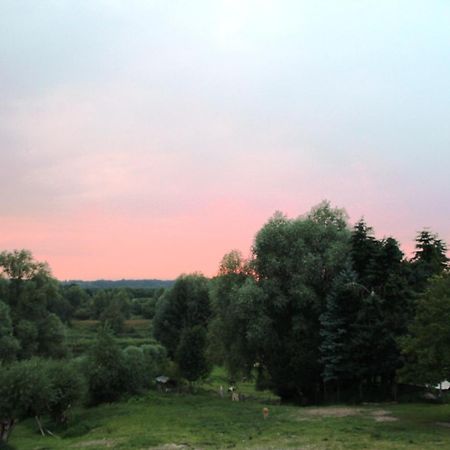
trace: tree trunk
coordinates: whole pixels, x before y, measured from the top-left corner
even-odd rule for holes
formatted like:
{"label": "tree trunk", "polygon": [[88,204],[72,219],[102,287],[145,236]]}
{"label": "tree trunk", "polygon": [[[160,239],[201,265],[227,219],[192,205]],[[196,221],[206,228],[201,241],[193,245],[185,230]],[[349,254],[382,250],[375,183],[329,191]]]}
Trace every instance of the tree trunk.
{"label": "tree trunk", "polygon": [[42,436],[45,436],[45,432],[42,426],[42,424],[39,417],[37,416],[35,416],[35,419],[37,423]]}
{"label": "tree trunk", "polygon": [[8,418],[10,419],[5,419],[0,422],[0,440],[3,442],[7,442],[10,435],[16,423],[16,419]]}

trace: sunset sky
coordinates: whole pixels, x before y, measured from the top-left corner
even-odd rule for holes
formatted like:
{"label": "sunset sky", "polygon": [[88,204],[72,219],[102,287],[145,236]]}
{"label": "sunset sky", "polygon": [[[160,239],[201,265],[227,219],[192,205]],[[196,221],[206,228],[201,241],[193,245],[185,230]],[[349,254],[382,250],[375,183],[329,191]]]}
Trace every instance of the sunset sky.
{"label": "sunset sky", "polygon": [[277,209],[294,218],[324,199],[346,209],[353,223],[363,215],[378,237],[394,235],[410,253],[417,230],[428,226],[450,244],[450,1],[278,0],[139,1],[135,0],[0,1],[0,250],[29,248],[37,259],[47,261],[58,279],[174,278],[181,273],[200,271],[213,276],[224,253],[237,247],[247,256],[255,234]]}

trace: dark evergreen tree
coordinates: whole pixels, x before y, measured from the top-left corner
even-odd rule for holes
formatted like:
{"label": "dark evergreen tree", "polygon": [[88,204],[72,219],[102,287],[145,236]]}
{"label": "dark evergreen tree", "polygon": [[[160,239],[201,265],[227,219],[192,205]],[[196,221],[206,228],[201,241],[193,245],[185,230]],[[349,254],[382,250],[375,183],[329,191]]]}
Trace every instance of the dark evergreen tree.
{"label": "dark evergreen tree", "polygon": [[361,397],[365,388],[366,396],[370,393],[384,397],[389,397],[394,384],[396,371],[402,364],[402,358],[398,343],[399,338],[406,333],[408,324],[413,315],[413,296],[408,281],[408,266],[396,240],[390,237],[382,240],[376,240],[371,229],[362,219],[355,225],[352,235],[352,247],[351,251],[353,268],[356,274],[356,280],[365,294],[354,326],[355,330],[354,340],[357,345],[354,354],[355,362],[358,366],[358,382]]}
{"label": "dark evergreen tree", "polygon": [[359,383],[360,369],[356,352],[360,350],[358,344],[360,339],[358,325],[358,320],[362,305],[362,300],[364,293],[361,286],[356,282],[356,275],[350,268],[346,268],[336,279],[331,292],[327,297],[325,310],[321,317],[321,330],[322,342],[320,347],[324,382],[329,384],[328,390],[332,389],[337,391],[336,401],[340,401],[340,392],[342,388],[347,389],[352,384]]}
{"label": "dark evergreen tree", "polygon": [[449,260],[447,256],[447,246],[445,242],[439,239],[438,235],[428,230],[421,230],[416,237],[416,250],[412,262],[412,282],[414,287],[417,292],[422,292],[426,289],[428,279],[433,276],[442,274],[449,265]]}

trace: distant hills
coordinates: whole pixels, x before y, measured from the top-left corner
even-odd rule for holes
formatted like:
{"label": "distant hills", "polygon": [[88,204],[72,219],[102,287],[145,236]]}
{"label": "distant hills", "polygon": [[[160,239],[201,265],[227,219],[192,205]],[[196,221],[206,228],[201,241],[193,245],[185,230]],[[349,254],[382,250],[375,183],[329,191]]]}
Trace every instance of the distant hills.
{"label": "distant hills", "polygon": [[107,280],[102,279],[98,280],[91,281],[75,280],[67,280],[60,282],[65,285],[70,284],[76,284],[83,288],[94,289],[126,288],[133,288],[137,289],[148,288],[158,288],[162,287],[165,288],[170,287],[174,284],[174,280],[145,279],[133,280],[135,279]]}

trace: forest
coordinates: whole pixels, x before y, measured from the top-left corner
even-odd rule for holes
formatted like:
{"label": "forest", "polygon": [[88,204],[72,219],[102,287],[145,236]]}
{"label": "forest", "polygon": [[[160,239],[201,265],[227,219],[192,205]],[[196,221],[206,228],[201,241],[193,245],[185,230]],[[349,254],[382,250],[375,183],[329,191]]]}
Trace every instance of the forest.
{"label": "forest", "polygon": [[34,419],[37,432],[44,436],[69,426],[73,409],[80,405],[85,408],[139,396],[156,389],[155,378],[163,375],[173,381],[174,390],[195,394],[217,367],[224,371],[228,385],[233,386],[245,381],[260,391],[269,391],[284,404],[301,405],[402,401],[428,392],[436,402],[441,401],[440,383],[450,378],[450,274],[446,243],[428,228],[417,232],[414,254],[406,258],[395,237],[376,238],[373,229],[362,219],[352,226],[345,211],[325,201],[293,220],[277,211],[257,232],[248,259],[235,249],[223,256],[216,275],[209,279],[200,273],[184,274],[168,285],[153,287],[102,287],[60,282],[53,277],[47,264],[35,260],[28,250],[3,251],[0,256],[0,437],[5,446],[20,421]]}

